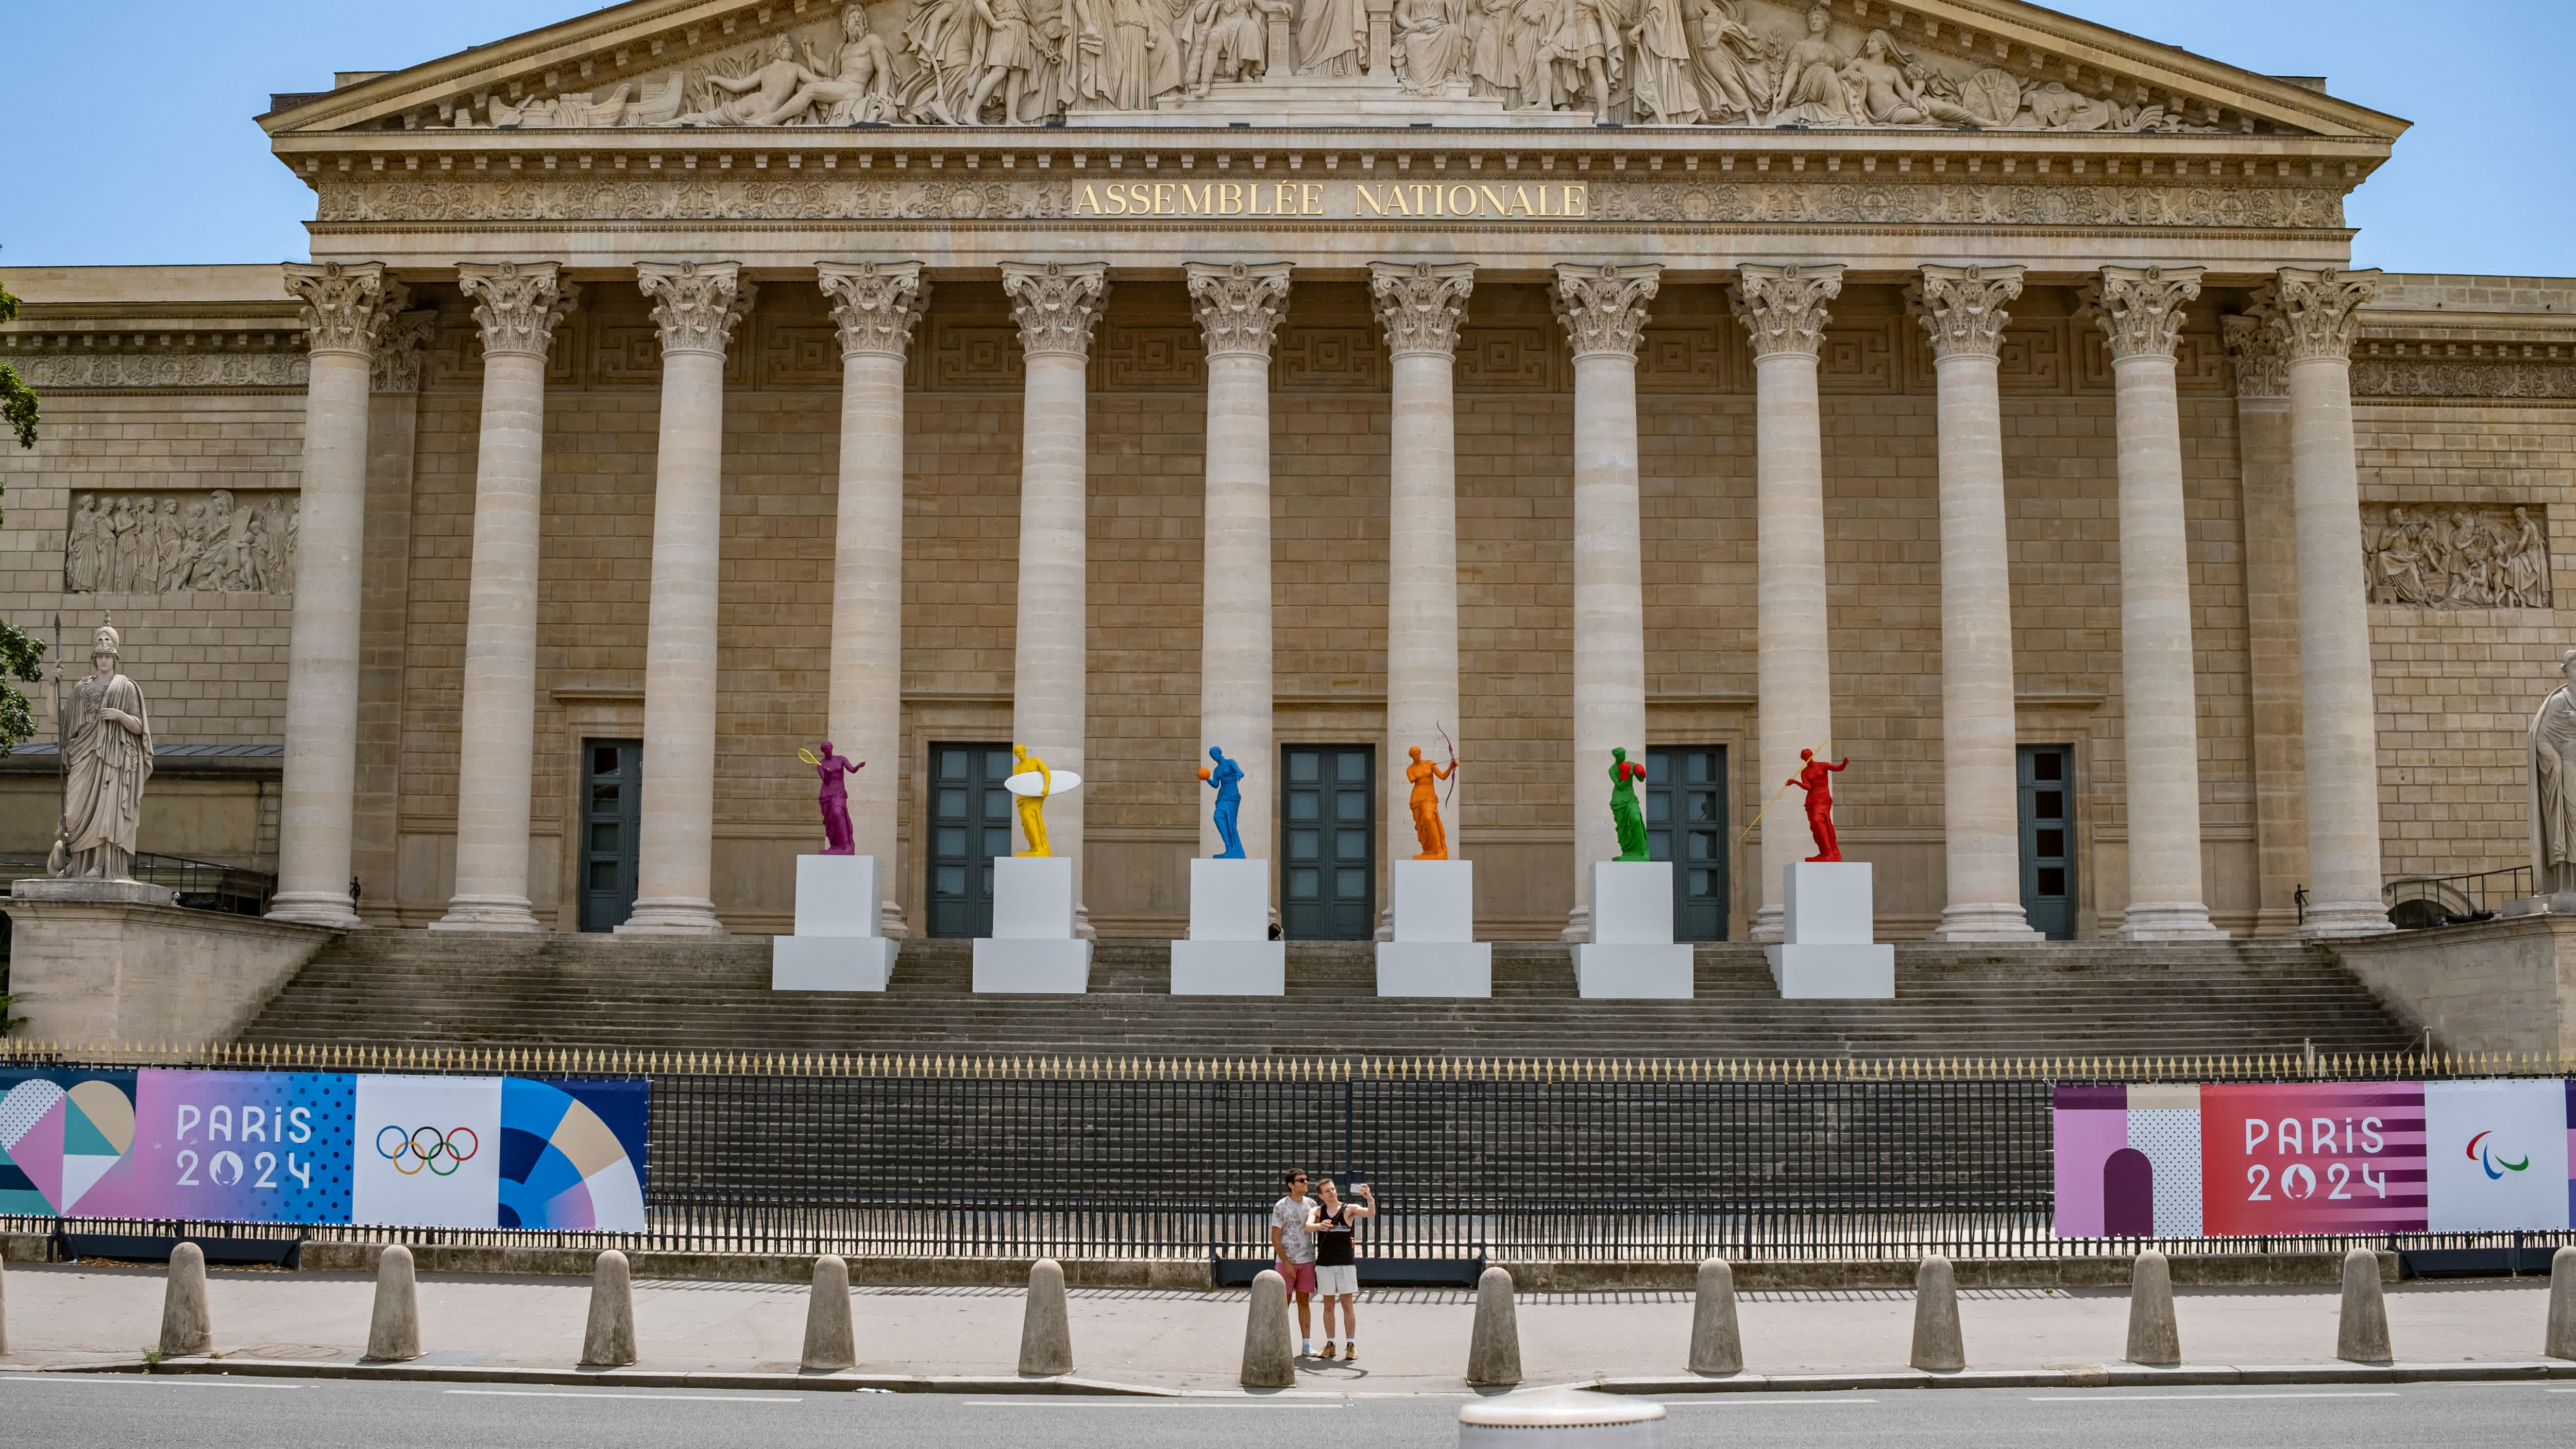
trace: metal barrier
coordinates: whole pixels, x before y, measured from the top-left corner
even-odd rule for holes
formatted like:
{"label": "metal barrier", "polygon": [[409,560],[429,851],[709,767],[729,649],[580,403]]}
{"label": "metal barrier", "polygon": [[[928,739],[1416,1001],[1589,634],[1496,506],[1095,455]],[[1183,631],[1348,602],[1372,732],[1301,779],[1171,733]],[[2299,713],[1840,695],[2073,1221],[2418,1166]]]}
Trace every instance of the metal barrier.
{"label": "metal barrier", "polygon": [[2495,918],[2502,904],[2531,895],[2532,867],[2522,866],[2479,872],[2434,876],[2410,876],[2387,882],[2382,894],[2392,922],[2401,929],[2421,929],[2478,922]]}
{"label": "metal barrier", "polygon": [[[277,879],[271,874],[204,861],[145,853],[134,855],[130,871],[132,879],[173,889],[178,906],[252,916],[264,914]],[[48,863],[43,853],[0,852],[0,879],[45,875]]]}
{"label": "metal barrier", "polygon": [[[2051,1085],[2058,1082],[2388,1079],[2567,1074],[2576,1063],[2497,1053],[1799,1062],[1694,1060],[974,1058],[507,1048],[413,1049],[229,1045],[122,1056],[0,1041],[0,1066],[245,1068],[647,1077],[652,1086],[645,1232],[630,1234],[277,1225],[251,1231],[326,1240],[954,1258],[1255,1259],[1267,1253],[1269,1210],[1288,1166],[1373,1184],[1387,1215],[1362,1231],[1363,1254],[1388,1261],[1621,1261],[1910,1259],[1919,1256],[2056,1258],[2130,1254],[2144,1241],[2053,1237]],[[2294,1244],[2207,1239],[2163,1244],[2169,1252],[2230,1252]],[[74,1231],[177,1235],[189,1224],[82,1223]],[[2371,1237],[2373,1246],[2461,1249],[2485,1240]],[[55,1219],[14,1218],[11,1231],[55,1233]]]}

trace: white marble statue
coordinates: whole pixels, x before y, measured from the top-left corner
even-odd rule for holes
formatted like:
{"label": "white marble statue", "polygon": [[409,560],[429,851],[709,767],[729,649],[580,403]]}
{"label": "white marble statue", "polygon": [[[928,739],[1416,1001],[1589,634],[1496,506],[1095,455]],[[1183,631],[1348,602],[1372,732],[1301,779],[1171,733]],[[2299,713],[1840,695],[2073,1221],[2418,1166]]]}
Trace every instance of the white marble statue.
{"label": "white marble statue", "polygon": [[105,622],[96,630],[91,657],[94,672],[74,686],[63,706],[60,735],[66,770],[64,817],[51,872],[58,878],[129,881],[143,788],[152,771],[152,740],[146,706],[136,683],[119,672],[119,633]]}
{"label": "white marble statue", "polygon": [[2565,682],[2545,698],[2533,717],[2528,747],[2536,894],[2546,896],[2576,889],[2576,649],[2563,653],[2560,671]]}

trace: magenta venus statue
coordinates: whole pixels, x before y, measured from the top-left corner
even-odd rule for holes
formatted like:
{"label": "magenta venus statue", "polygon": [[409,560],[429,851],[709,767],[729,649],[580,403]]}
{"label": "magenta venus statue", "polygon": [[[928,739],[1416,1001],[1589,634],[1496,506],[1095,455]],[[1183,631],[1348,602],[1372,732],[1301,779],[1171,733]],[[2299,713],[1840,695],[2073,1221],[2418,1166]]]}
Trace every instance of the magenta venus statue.
{"label": "magenta venus statue", "polygon": [[864,762],[837,755],[831,742],[824,741],[819,759],[810,752],[799,749],[800,759],[815,767],[819,780],[818,802],[827,842],[821,854],[846,856],[855,854],[854,833],[848,810],[845,775],[864,769]]}

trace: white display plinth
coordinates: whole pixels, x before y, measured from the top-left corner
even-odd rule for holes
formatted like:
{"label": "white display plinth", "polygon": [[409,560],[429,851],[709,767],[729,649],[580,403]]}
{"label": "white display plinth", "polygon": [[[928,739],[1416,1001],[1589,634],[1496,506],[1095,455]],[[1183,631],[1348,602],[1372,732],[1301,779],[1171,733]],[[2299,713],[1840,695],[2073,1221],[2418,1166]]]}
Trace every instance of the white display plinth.
{"label": "white display plinth", "polygon": [[798,857],[794,935],[773,937],[773,991],[886,991],[900,944],[881,936],[882,863],[873,856],[806,855]]}
{"label": "white display plinth", "polygon": [[1094,942],[1074,937],[1073,861],[1068,857],[996,857],[993,937],[976,939],[973,950],[973,991],[979,994],[1081,994],[1086,992]]}
{"label": "white display plinth", "polygon": [[1191,918],[1188,939],[1171,942],[1171,993],[1175,995],[1284,995],[1286,942],[1269,940],[1269,862],[1265,860],[1200,858],[1191,860]]}
{"label": "white display plinth", "polygon": [[1894,999],[1893,946],[1874,943],[1874,901],[1871,865],[1859,862],[1799,862],[1783,867],[1784,942],[1764,948],[1774,979],[1784,999]]}
{"label": "white display plinth", "polygon": [[1393,861],[1393,939],[1376,945],[1378,996],[1491,997],[1491,946],[1473,941],[1473,878],[1471,861]]}
{"label": "white display plinth", "polygon": [[1671,862],[1596,862],[1591,869],[1592,940],[1571,948],[1580,997],[1591,999],[1690,999],[1693,995],[1693,948],[1673,942],[1674,866]]}

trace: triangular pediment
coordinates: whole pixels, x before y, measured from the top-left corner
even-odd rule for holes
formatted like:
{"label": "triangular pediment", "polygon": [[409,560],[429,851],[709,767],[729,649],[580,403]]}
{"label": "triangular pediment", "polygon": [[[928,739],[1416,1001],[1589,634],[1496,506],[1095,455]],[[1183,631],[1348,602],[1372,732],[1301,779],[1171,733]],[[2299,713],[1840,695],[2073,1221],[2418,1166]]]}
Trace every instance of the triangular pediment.
{"label": "triangular pediment", "polygon": [[2318,135],[2393,140],[2408,123],[2328,96],[2310,84],[2262,75],[2014,0],[1933,0],[1896,6],[1868,0],[1401,0],[1373,26],[1365,0],[1188,0],[1176,18],[1166,0],[895,0],[853,7],[808,0],[634,0],[561,24],[280,105],[261,121],[274,134],[380,129],[798,128],[861,125],[1221,125],[1244,122],[1401,126],[1422,123],[1589,127],[1599,121],[1692,127]]}

